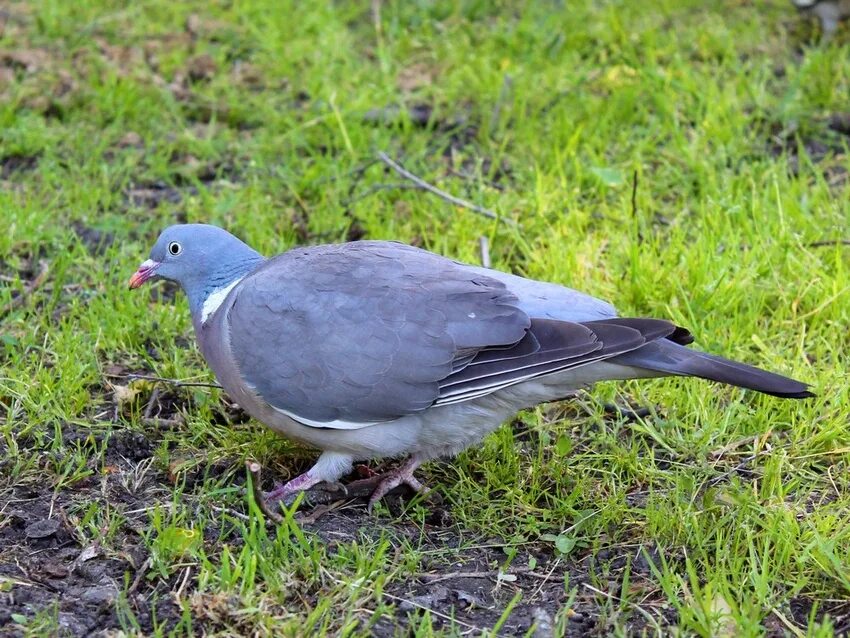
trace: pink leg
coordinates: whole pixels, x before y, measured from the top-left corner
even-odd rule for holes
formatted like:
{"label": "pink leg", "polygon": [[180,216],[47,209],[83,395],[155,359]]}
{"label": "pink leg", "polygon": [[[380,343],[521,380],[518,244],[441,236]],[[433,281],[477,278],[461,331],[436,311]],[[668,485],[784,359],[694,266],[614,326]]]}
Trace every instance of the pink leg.
{"label": "pink leg", "polygon": [[334,483],[347,471],[351,468],[352,460],[350,456],[331,452],[324,452],[310,470],[279,486],[264,495],[264,501],[273,507],[290,496],[300,491],[305,491],[321,482]]}
{"label": "pink leg", "polygon": [[413,476],[413,471],[420,466],[423,460],[414,455],[404,462],[401,466],[382,475],[382,479],[375,489],[370,497],[368,507],[369,512],[371,512],[375,504],[389,492],[400,485],[405,484],[412,488],[416,493],[423,493],[429,491],[424,485]]}
{"label": "pink leg", "polygon": [[273,490],[264,494],[264,499],[268,504],[273,505],[290,495],[300,491],[306,490],[323,480],[314,476],[309,471],[299,475],[282,485],[278,484]]}

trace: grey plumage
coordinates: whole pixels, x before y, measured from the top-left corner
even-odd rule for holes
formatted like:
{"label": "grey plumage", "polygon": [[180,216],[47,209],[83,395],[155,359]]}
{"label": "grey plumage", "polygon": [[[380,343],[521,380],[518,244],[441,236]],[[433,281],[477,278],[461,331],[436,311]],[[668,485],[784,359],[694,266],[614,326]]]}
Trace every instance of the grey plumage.
{"label": "grey plumage", "polygon": [[450,261],[402,244],[376,242],[357,243],[296,249],[270,260],[244,280],[235,294],[229,318],[232,351],[246,381],[269,403],[311,420],[367,422],[384,421],[429,408],[438,397],[439,382],[449,376],[464,356],[492,345],[510,345],[523,339],[531,320],[517,305],[517,299],[501,282],[482,276],[470,276]]}
{"label": "grey plumage", "polygon": [[[392,480],[418,485],[410,472],[423,460],[454,453],[475,442],[517,410],[557,398],[601,380],[677,375],[702,377],[788,398],[812,396],[804,383],[685,347],[693,340],[688,331],[662,319],[620,318],[610,304],[567,288],[459,263],[400,243],[373,241],[299,248],[267,260],[221,229],[198,224],[167,228],[131,283],[132,288],[151,278],[166,277],[179,282],[187,292],[200,349],[225,389],[254,417],[286,435],[325,451],[316,466],[273,494],[279,497],[324,480],[337,480],[356,459],[404,455],[412,458]],[[174,243],[180,244],[179,255],[171,254]]]}

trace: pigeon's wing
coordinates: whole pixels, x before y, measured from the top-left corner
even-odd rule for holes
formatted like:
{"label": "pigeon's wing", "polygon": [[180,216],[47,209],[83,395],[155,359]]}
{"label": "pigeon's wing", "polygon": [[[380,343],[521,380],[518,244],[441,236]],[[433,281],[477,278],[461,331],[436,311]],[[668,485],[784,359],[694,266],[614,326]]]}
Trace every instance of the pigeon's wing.
{"label": "pigeon's wing", "polygon": [[227,315],[230,350],[243,379],[265,401],[303,423],[322,427],[355,428],[425,410],[440,397],[440,382],[468,364],[483,348],[510,347],[524,339],[531,320],[501,282],[475,273],[450,260],[405,245],[386,242],[357,242],[348,244],[296,249],[272,259],[241,282],[234,291]]}
{"label": "pigeon's wing", "polygon": [[511,348],[482,350],[466,367],[453,373],[440,383],[440,395],[435,404],[444,405],[468,401],[529,380],[575,368],[635,351],[650,343],[658,341],[688,342],[691,334],[667,321],[655,319],[615,318],[578,323],[534,318],[525,338]]}
{"label": "pigeon's wing", "polygon": [[524,381],[629,353],[658,340],[687,344],[690,334],[665,320],[616,318],[578,322],[529,317],[502,281],[488,277],[487,273],[408,246],[384,242],[359,242],[350,244],[297,249],[270,261],[240,283],[227,311],[230,350],[246,384],[272,406],[309,426],[353,429],[419,412],[433,406],[469,401]]}

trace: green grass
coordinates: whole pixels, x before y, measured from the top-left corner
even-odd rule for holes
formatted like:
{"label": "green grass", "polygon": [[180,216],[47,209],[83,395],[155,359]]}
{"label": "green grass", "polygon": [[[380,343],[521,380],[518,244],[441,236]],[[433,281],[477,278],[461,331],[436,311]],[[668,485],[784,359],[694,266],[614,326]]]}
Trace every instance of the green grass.
{"label": "green grass", "polygon": [[[111,561],[118,612],[102,621],[132,634],[457,636],[475,628],[511,636],[529,631],[531,609],[544,607],[558,632],[825,636],[847,627],[850,586],[850,400],[847,375],[850,319],[850,247],[815,243],[849,238],[847,136],[829,127],[829,117],[848,108],[850,53],[846,27],[828,47],[786,1],[536,2],[162,2],[43,2],[11,4],[0,46],[4,79],[0,104],[0,307],[6,306],[47,265],[45,283],[0,318],[0,502],[0,594],[42,591],[0,622],[31,635],[55,635],[76,603],[60,594],[76,572],[44,589],[19,519],[62,516],[71,547],[97,546],[99,562]],[[111,384],[128,385],[115,373],[133,371],[180,379],[213,380],[195,346],[185,298],[126,290],[126,281],[163,227],[178,220],[219,223],[268,255],[304,242],[340,241],[357,234],[412,242],[464,261],[478,262],[479,236],[489,237],[494,267],[569,285],[613,301],[623,315],[667,317],[690,328],[702,348],[812,382],[819,397],[795,403],[689,379],[601,385],[576,404],[541,406],[456,459],[426,466],[421,475],[442,494],[450,523],[436,525],[428,503],[381,507],[372,519],[359,506],[339,508],[314,524],[300,525],[290,512],[280,528],[266,528],[244,494],[243,460],[254,457],[280,479],[305,467],[314,453],[295,448],[257,423],[233,423],[218,390],[161,388],[184,422],[155,429],[143,416],[154,385],[135,382],[136,395],[116,407]],[[482,571],[486,603],[415,611],[425,572]],[[379,187],[402,181],[373,159],[381,149],[433,184],[520,222],[521,228],[488,220],[419,190]],[[603,414],[605,402],[652,406],[652,414],[632,424]],[[427,127],[410,120],[407,109],[424,103],[434,108]],[[498,578],[516,567],[547,577]]]}

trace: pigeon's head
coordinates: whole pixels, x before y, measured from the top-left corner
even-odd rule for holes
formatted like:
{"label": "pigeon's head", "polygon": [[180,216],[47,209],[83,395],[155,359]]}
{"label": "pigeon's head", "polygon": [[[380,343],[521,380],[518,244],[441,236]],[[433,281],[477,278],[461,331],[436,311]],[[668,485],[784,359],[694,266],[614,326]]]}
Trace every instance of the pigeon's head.
{"label": "pigeon's head", "polygon": [[142,263],[129,281],[129,287],[134,290],[149,280],[164,279],[178,283],[191,298],[202,300],[212,291],[243,275],[262,259],[259,254],[233,235],[216,226],[201,224],[172,225],[162,232],[150,253],[150,258]]}

